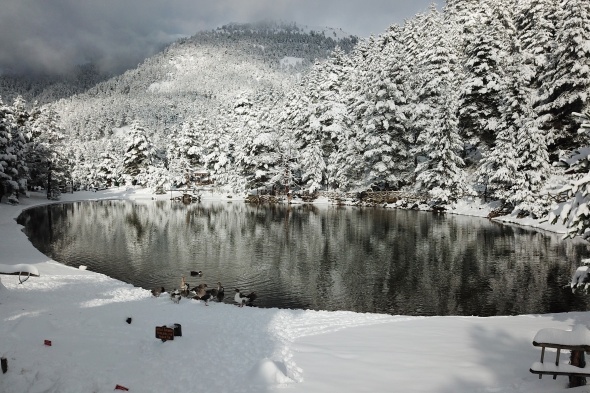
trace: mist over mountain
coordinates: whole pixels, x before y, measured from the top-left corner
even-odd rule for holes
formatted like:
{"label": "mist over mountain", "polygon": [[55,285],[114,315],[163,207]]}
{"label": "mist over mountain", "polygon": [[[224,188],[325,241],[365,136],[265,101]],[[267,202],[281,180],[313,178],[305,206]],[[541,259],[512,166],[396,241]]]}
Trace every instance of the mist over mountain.
{"label": "mist over mountain", "polygon": [[[169,45],[161,45],[161,49],[153,56],[157,58],[174,47],[200,44],[212,46],[224,45],[229,46],[231,40],[234,50],[240,51],[238,41],[250,40],[252,48],[256,46],[256,41],[271,40],[258,49],[258,53],[244,46],[244,53],[257,57],[264,62],[274,62],[283,59],[283,64],[290,64],[294,62],[305,68],[316,59],[325,58],[328,51],[337,44],[349,50],[358,39],[338,29],[323,27],[310,27],[278,22],[266,21],[249,24],[232,23],[214,30],[200,32],[191,37],[181,38]],[[12,102],[19,94],[28,103],[38,102],[40,104],[45,104],[82,93],[100,83],[120,75],[109,68],[102,67],[94,63],[87,63],[81,65],[69,64],[66,72],[8,72],[0,73],[0,96],[6,102]],[[138,67],[124,68],[121,72],[131,71],[142,65],[146,66],[150,63],[149,58],[139,61]],[[118,79],[111,82],[118,83]]]}
{"label": "mist over mountain", "polygon": [[215,29],[230,22],[253,23],[262,20],[276,20],[293,22],[303,25],[344,27],[347,32],[363,38],[381,32],[392,23],[401,23],[405,19],[428,7],[430,0],[372,0],[368,1],[352,0],[344,2],[337,0],[260,0],[254,1],[232,0],[176,0],[172,2],[157,0],[95,1],[62,0],[41,1],[2,0],[0,16],[0,73],[27,75],[67,75],[78,65],[91,63],[102,73],[118,74],[135,67],[145,59],[159,52],[167,45],[180,38],[191,36],[197,32]]}

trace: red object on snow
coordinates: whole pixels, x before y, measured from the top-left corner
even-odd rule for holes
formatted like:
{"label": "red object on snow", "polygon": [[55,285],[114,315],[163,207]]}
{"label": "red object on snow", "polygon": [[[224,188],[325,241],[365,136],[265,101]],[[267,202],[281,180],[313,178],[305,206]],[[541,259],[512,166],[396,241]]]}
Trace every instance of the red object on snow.
{"label": "red object on snow", "polygon": [[128,388],[121,385],[117,385],[119,384],[116,385],[114,390],[130,391],[129,390]]}
{"label": "red object on snow", "polygon": [[48,346],[52,346],[52,344],[51,340],[44,340],[44,345]]}

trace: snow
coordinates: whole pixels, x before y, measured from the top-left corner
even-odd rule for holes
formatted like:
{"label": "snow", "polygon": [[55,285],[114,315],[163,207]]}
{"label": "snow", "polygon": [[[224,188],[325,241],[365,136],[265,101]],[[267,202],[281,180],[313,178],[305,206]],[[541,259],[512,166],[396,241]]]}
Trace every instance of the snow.
{"label": "snow", "polygon": [[304,59],[299,57],[285,56],[279,62],[280,66],[283,67],[289,68],[290,67],[295,67],[299,66],[303,63]]}
{"label": "snow", "polygon": [[[68,267],[49,259],[34,248],[14,220],[23,208],[48,202],[42,194],[33,193],[30,198],[23,198],[20,206],[0,205],[0,263],[8,265],[29,264],[37,268],[40,274],[19,285],[18,276],[0,275],[0,356],[7,359],[8,371],[0,376],[0,393],[42,393],[112,392],[118,384],[134,392],[165,392],[199,390],[215,392],[415,392],[589,392],[590,386],[566,391],[567,377],[539,379],[528,370],[540,357],[541,349],[532,345],[535,335],[543,329],[572,330],[573,326],[590,324],[590,312],[504,317],[417,317],[341,312],[265,309],[210,302],[208,306],[199,301],[183,299],[175,305],[166,294],[156,298],[150,292],[88,270]],[[142,200],[170,197],[152,195],[142,190],[121,188],[62,195],[62,201],[115,198]],[[182,336],[163,342],[155,337],[155,326],[181,324]],[[486,205],[457,206],[455,211],[485,216],[490,209]]]}
{"label": "snow", "polygon": [[572,330],[567,331],[559,329],[549,328],[542,329],[538,331],[533,340],[534,342],[541,343],[548,343],[567,346],[590,346],[590,331],[584,325],[575,325]]}
{"label": "snow", "polygon": [[582,266],[578,267],[571,280],[571,282],[570,287],[574,288],[580,285],[584,285],[587,281],[589,271],[589,267],[587,266]]}

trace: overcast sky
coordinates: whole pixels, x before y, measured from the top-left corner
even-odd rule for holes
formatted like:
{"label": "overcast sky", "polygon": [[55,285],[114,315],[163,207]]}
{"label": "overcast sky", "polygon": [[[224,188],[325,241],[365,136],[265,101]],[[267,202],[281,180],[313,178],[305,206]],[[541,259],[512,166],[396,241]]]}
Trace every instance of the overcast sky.
{"label": "overcast sky", "polygon": [[361,37],[381,33],[391,24],[400,23],[420,12],[426,11],[433,0],[155,0],[0,0],[0,72],[8,70],[26,72],[65,72],[74,64],[93,61],[103,69],[119,71],[124,68],[133,67],[147,57],[160,50],[162,46],[180,37],[193,35],[199,31],[212,29],[231,22],[254,22],[264,20],[278,20],[311,26],[340,28],[349,33]]}

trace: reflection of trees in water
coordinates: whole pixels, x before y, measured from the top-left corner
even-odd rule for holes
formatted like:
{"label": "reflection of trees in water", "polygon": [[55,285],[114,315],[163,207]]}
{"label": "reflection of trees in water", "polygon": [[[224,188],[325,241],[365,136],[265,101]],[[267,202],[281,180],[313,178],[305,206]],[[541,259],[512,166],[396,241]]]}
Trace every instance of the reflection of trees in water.
{"label": "reflection of trees in water", "polygon": [[[169,280],[169,287],[176,285],[181,275],[193,270],[212,272],[207,279],[211,284],[220,280],[230,289],[232,285],[255,287],[264,298],[290,302],[291,306],[321,309],[337,309],[417,315],[503,315],[588,309],[588,300],[563,289],[586,248],[584,244],[561,240],[559,235],[541,233],[498,224],[485,219],[411,211],[304,205],[251,205],[240,203],[203,203],[187,205],[165,201],[151,202],[104,201],[49,206],[45,209],[31,209],[19,219],[42,244],[50,241],[40,228],[49,226],[47,208],[51,211],[51,223],[54,233],[53,252],[66,256],[83,253],[90,260],[103,252],[125,264],[126,277],[117,277],[149,288],[153,280]],[[90,239],[82,249],[76,244],[77,239]],[[145,282],[135,282],[138,276],[147,277]]]}

